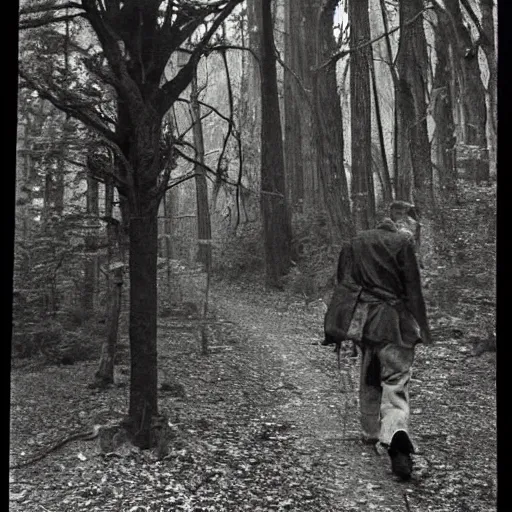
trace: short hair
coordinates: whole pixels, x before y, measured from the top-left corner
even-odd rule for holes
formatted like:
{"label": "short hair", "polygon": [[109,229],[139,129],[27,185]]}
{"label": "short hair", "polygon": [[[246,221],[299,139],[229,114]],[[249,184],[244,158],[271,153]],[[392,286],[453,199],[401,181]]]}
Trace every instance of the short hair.
{"label": "short hair", "polygon": [[409,202],[401,200],[395,200],[390,205],[390,213],[392,218],[396,215],[406,215],[417,221],[418,221],[418,212],[417,207],[413,204]]}

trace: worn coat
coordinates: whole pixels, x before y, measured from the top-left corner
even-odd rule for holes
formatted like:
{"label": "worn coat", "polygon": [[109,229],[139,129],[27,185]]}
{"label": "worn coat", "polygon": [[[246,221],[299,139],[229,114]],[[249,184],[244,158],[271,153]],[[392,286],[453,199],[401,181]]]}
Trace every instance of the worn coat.
{"label": "worn coat", "polygon": [[396,343],[405,346],[412,346],[421,341],[429,343],[431,339],[428,325],[425,305],[422,293],[419,269],[414,248],[414,243],[410,236],[398,230],[396,226],[389,218],[375,229],[363,231],[342,247],[338,263],[337,276],[338,283],[325,316],[325,344],[338,343],[349,338],[360,342],[362,338],[373,342]]}

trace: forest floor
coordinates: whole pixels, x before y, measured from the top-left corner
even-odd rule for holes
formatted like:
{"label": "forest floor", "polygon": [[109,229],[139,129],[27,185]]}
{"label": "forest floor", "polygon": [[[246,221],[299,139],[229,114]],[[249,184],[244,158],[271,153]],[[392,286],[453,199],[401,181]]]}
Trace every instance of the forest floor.
{"label": "forest floor", "polygon": [[[403,483],[392,475],[388,456],[360,443],[357,396],[358,360],[344,355],[339,369],[332,348],[320,345],[325,304],[318,300],[307,303],[291,293],[266,290],[257,280],[213,283],[213,302],[216,322],[210,331],[210,354],[201,356],[196,329],[171,317],[159,319],[159,381],[167,385],[160,391],[159,406],[172,422],[170,449],[164,454],[153,451],[142,452],[124,445],[107,453],[96,441],[77,440],[49,453],[46,458],[10,473],[10,510],[15,511],[230,511],[347,511],[484,512],[496,510],[496,352],[479,350],[494,328],[495,280],[495,242],[492,227],[495,204],[495,188],[463,188],[460,205],[447,212],[443,236],[448,241],[443,258],[422,272],[435,345],[418,347],[411,386],[411,432],[418,449],[414,457],[413,479]],[[22,461],[74,431],[118,420],[128,410],[127,360],[118,365],[115,386],[102,392],[88,389],[97,365],[88,361],[69,366],[13,369],[11,397],[11,462]]]}

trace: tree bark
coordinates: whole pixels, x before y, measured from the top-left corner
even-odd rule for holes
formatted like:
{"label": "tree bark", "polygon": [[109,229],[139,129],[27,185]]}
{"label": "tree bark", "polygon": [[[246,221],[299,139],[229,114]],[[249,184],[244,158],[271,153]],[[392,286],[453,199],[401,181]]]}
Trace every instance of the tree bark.
{"label": "tree bark", "polygon": [[452,94],[450,90],[451,84],[451,69],[449,55],[450,41],[448,37],[449,31],[449,19],[444,11],[437,9],[438,23],[436,29],[435,39],[437,60],[431,98],[432,109],[435,126],[433,145],[433,156],[437,170],[441,194],[445,200],[452,201],[457,199],[457,171],[455,155],[455,126],[453,116]]}
{"label": "tree bark", "polygon": [[396,98],[398,94],[399,87],[398,76],[394,61],[390,35],[389,34],[388,17],[385,4],[385,0],[379,0],[380,12],[382,23],[382,30],[387,34],[381,44],[386,48],[386,59],[390,75],[393,82],[394,103],[394,107],[392,111],[393,120],[392,123],[393,128],[392,135],[392,152],[393,158],[392,163],[393,175],[392,180],[390,174],[391,190],[391,194],[396,194],[396,189],[398,181],[398,163],[397,158],[398,136],[398,115],[396,105]]}
{"label": "tree bark", "polygon": [[[131,367],[129,412],[126,426],[132,437],[134,444],[143,449],[150,448],[152,443],[151,428],[152,419],[158,415],[157,366],[157,266],[158,244],[158,214],[160,197],[154,193],[157,186],[160,169],[159,147],[161,135],[161,119],[149,110],[138,112],[138,117],[125,125],[119,124],[120,128],[124,128],[122,149],[130,166],[134,181],[134,190],[130,191],[124,205],[127,218],[129,257],[129,334]],[[122,165],[120,172],[128,179],[129,169]],[[126,114],[125,109],[120,109],[123,119]]]}
{"label": "tree bark", "polygon": [[[422,17],[418,17],[415,22],[401,28],[397,57],[398,89],[396,96],[397,120],[397,145],[398,179],[396,194],[396,199],[414,202],[422,217],[423,242],[420,259],[426,261],[433,253],[433,233],[432,222],[434,206],[433,181],[430,147],[427,128],[426,95],[425,87],[427,82],[427,49]],[[417,15],[423,8],[423,0],[400,1],[400,22],[403,23]]]}
{"label": "tree bark", "polygon": [[[135,444],[141,448],[149,448],[151,444],[151,421],[158,414],[157,399],[157,300],[158,208],[169,174],[162,173],[161,126],[162,119],[190,83],[199,60],[206,51],[210,38],[241,0],[228,0],[223,4],[204,3],[191,14],[189,6],[168,2],[121,2],[97,2],[93,0],[82,0],[81,5],[103,51],[104,61],[98,65],[99,72],[92,71],[96,78],[104,78],[103,85],[110,90],[114,84],[118,105],[118,115],[113,129],[103,115],[88,104],[84,105],[83,98],[56,82],[49,85],[46,79],[40,81],[25,68],[21,73],[27,82],[60,109],[98,132],[110,147],[120,149],[115,157],[125,164],[119,167],[120,175],[116,185],[123,196],[120,200],[124,218],[129,217],[130,284],[130,326],[131,374],[129,416],[126,426],[131,433]],[[171,57],[192,35],[198,28],[201,32],[199,43],[194,44],[187,62],[171,80],[161,80]],[[80,74],[73,77],[80,81],[84,76]],[[162,17],[161,6],[166,11]],[[81,70],[88,68],[87,62]]]}
{"label": "tree bark", "polygon": [[287,203],[281,124],[277,83],[276,60],[274,49],[273,28],[271,10],[271,0],[261,0],[261,41],[260,45],[261,55],[261,152],[261,194],[260,201],[263,223],[267,284],[274,286],[278,285],[280,277],[288,272],[291,262],[291,226]]}
{"label": "tree bark", "polygon": [[166,260],[166,276],[167,292],[170,299],[171,281],[171,265],[170,261],[172,257],[171,248],[172,216],[172,210],[169,206],[169,197],[170,193],[166,192],[163,197],[163,206],[164,224],[163,228],[164,232],[164,256]]}
{"label": "tree bark", "polygon": [[136,445],[142,448],[149,448],[151,444],[151,419],[158,414],[157,399],[157,288],[156,284],[157,272],[157,209],[149,198],[141,198],[142,215],[131,214],[129,227],[130,251],[129,263],[130,289],[130,316],[129,330],[131,362],[129,417],[129,427]]}
{"label": "tree bark", "polygon": [[[423,20],[420,16],[415,22],[405,27],[401,30],[397,59],[397,69],[399,77],[399,88],[397,97],[398,125],[399,136],[398,141],[399,183],[397,189],[397,199],[411,201],[413,197],[422,211],[431,209],[433,203],[432,186],[432,168],[430,158],[430,146],[428,138],[425,97],[425,85],[427,81],[427,75],[426,71],[427,59],[426,42],[423,27]],[[407,2],[400,2],[400,16],[401,22],[412,19],[423,7],[422,0],[412,0]]]}
{"label": "tree bark", "polygon": [[[369,65],[371,46],[366,46],[351,53],[350,70],[351,119],[351,150],[352,162],[351,166],[352,176],[351,187],[353,220],[357,231],[369,229],[374,221],[374,213],[370,196],[374,194],[373,183],[368,175],[372,173],[371,130],[371,106]],[[351,48],[356,47],[370,40],[370,27],[368,15],[368,0],[350,1],[348,11],[351,30]]]}
{"label": "tree bark", "polygon": [[486,129],[486,119],[485,90],[481,77],[477,54],[477,47],[472,41],[470,32],[464,25],[459,0],[446,0],[445,3],[452,27],[456,66],[460,99],[462,106],[465,139],[464,143],[471,146],[475,146],[480,149],[481,158],[471,160],[467,166],[467,172],[478,182],[489,179],[489,168]]}
{"label": "tree bark", "polygon": [[384,202],[389,205],[393,199],[393,189],[386,151],[383,126],[383,120],[381,115],[380,102],[378,91],[373,58],[372,59],[370,68],[376,119],[379,141],[380,156],[382,171],[382,175],[379,173],[381,181],[382,191]]}
{"label": "tree bark", "polygon": [[292,75],[292,71],[301,73],[300,66],[300,54],[303,49],[304,42],[300,38],[300,1],[292,4],[291,0],[285,0],[285,61],[288,68],[284,70],[284,147],[286,178],[288,184],[288,200],[295,207],[304,201],[304,188],[301,126],[303,121],[300,112],[304,105],[304,93],[300,91],[296,78]]}
{"label": "tree bark", "polygon": [[[56,156],[57,162],[57,171],[53,176],[54,181],[53,194],[54,212],[60,217],[62,217],[64,209],[65,181],[65,176],[66,168],[65,159],[67,151],[67,134],[70,125],[68,116],[59,116],[62,120],[62,125],[58,143],[58,152]],[[57,117],[57,123],[59,120]]]}
{"label": "tree bark", "polygon": [[[19,243],[23,244],[27,242],[32,223],[32,215],[30,215],[30,206],[32,203],[32,187],[33,163],[31,156],[31,143],[30,139],[32,122],[28,115],[18,121],[17,132],[16,175],[16,202],[15,225],[15,236],[16,248]],[[15,268],[19,271],[22,276],[29,271],[29,259],[28,254],[16,251],[15,258]],[[16,288],[19,284],[15,281],[14,285]]]}
{"label": "tree bark", "polygon": [[[208,190],[205,170],[200,164],[196,164],[194,170],[195,174],[197,215],[198,243],[198,250],[197,257],[198,261],[206,267],[211,266],[211,227],[208,196]],[[201,121],[197,82],[197,75],[195,72],[191,85],[191,109],[193,128],[193,133],[195,152],[195,160],[200,163],[204,163],[204,145],[202,123]]]}
{"label": "tree bark", "polygon": [[493,10],[494,4],[494,0],[481,0],[480,4],[482,15],[482,27],[485,37],[481,39],[481,46],[486,56],[489,73],[489,79],[487,89],[489,100],[488,130],[489,136],[489,149],[490,173],[496,175],[497,151],[497,64],[495,44],[495,28]]}
{"label": "tree bark", "polygon": [[[261,167],[261,159],[260,148],[251,141],[258,140],[261,136],[261,113],[260,94],[261,90],[260,77],[260,63],[254,57],[251,52],[247,57],[244,78],[243,94],[241,98],[240,123],[242,142],[242,148],[245,171],[245,175],[250,185],[256,188],[260,186],[259,172]],[[246,44],[257,56],[261,57],[260,45],[261,17],[261,0],[254,0],[247,3],[247,40]]]}
{"label": "tree bark", "polygon": [[[337,88],[336,63],[332,63],[327,66],[317,69],[314,76],[313,85],[314,128],[317,145],[317,167],[320,179],[322,194],[329,221],[333,243],[338,243],[353,234],[348,187],[343,160],[344,148],[342,115],[339,96]],[[314,41],[315,55],[315,67],[319,68],[335,51],[335,41],[333,33],[334,12],[337,2],[333,0],[319,3],[320,7],[316,10],[315,23],[316,32]]]}
{"label": "tree bark", "polygon": [[114,188],[111,180],[106,180],[105,187],[105,219],[107,223],[108,256],[107,261],[107,286],[108,290],[107,307],[107,332],[102,344],[99,368],[95,375],[94,386],[101,388],[114,383],[114,371],[116,348],[117,343],[123,280],[123,268],[122,243],[120,237],[120,223],[113,216]]}
{"label": "tree bark", "polygon": [[312,89],[314,78],[316,26],[311,20],[315,19],[319,7],[309,0],[286,0],[286,47],[285,60],[288,68],[284,70],[285,96],[285,161],[291,197],[294,202],[301,202],[305,210],[318,210],[320,203],[320,186],[317,165],[317,144],[315,132]]}
{"label": "tree bark", "polygon": [[[94,301],[97,259],[96,254],[92,254],[96,251],[96,243],[97,239],[96,235],[91,233],[89,228],[85,235],[85,258],[83,262],[84,273],[84,277],[82,293],[82,310],[87,317],[94,315]],[[99,216],[99,192],[98,181],[88,174],[87,179],[86,208],[88,225],[92,227],[94,220]]]}

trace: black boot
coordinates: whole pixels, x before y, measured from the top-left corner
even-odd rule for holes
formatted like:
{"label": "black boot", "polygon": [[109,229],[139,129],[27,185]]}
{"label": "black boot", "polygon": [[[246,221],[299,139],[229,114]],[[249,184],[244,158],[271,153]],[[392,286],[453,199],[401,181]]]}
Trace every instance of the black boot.
{"label": "black boot", "polygon": [[391,464],[393,473],[403,480],[409,480],[412,472],[412,464],[411,453],[415,452],[409,437],[405,431],[399,431],[394,434],[388,450],[389,455],[391,459]]}

